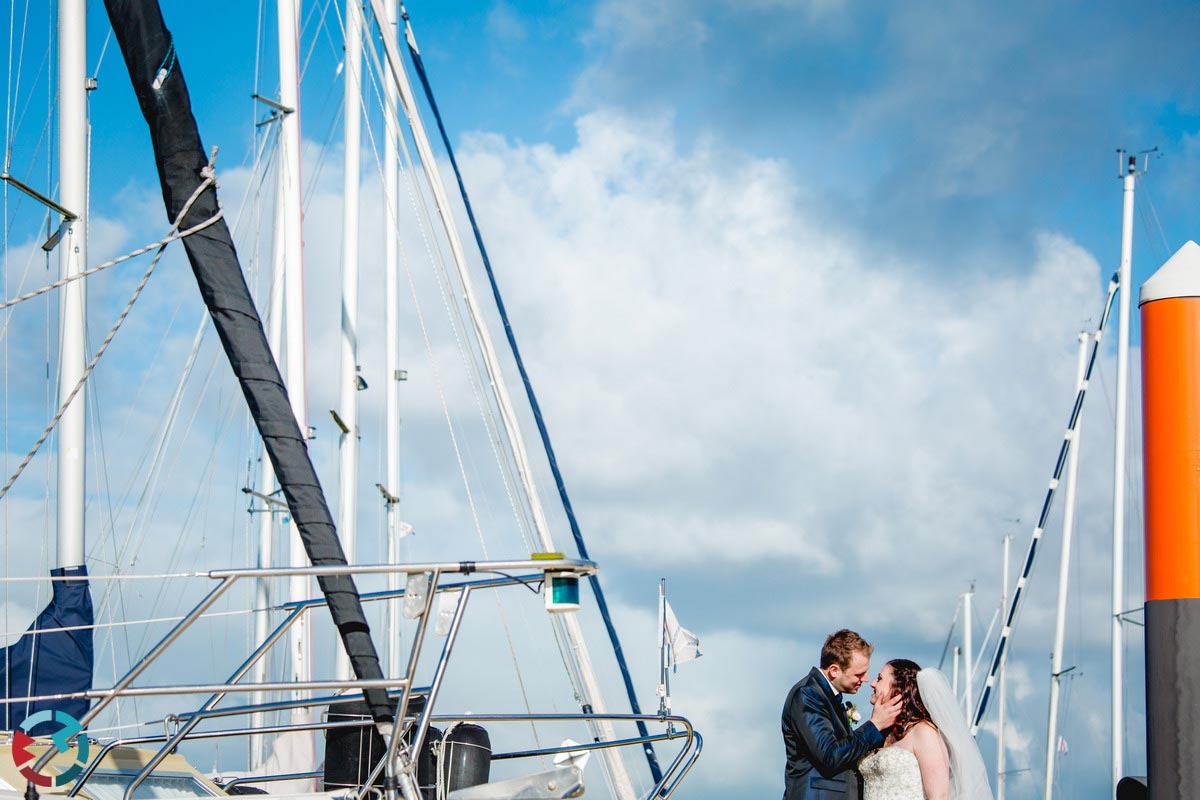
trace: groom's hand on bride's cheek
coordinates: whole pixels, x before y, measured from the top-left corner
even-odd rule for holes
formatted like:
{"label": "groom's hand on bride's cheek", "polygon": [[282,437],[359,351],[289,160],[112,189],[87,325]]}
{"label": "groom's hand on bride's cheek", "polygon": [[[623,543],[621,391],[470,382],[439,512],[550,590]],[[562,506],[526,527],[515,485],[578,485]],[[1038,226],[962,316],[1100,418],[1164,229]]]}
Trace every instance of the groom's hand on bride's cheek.
{"label": "groom's hand on bride's cheek", "polygon": [[896,694],[886,700],[876,702],[870,721],[881,731],[891,727],[895,722],[902,708],[902,695]]}

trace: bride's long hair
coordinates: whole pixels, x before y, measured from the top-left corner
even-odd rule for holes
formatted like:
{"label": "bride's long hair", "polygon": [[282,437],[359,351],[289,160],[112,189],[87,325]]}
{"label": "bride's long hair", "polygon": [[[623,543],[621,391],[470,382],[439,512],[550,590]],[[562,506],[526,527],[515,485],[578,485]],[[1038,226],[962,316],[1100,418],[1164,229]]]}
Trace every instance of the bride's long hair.
{"label": "bride's long hair", "polygon": [[895,659],[886,663],[893,669],[892,693],[901,695],[902,707],[894,725],[884,733],[894,741],[902,739],[912,726],[924,721],[934,724],[930,714],[921,698],[918,686],[917,675],[921,668],[917,663],[907,659]]}

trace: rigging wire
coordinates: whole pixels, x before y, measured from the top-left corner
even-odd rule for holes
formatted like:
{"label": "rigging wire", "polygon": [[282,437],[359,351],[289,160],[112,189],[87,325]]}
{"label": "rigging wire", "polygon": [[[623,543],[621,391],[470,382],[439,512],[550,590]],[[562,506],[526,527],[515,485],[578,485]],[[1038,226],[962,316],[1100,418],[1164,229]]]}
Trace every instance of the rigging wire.
{"label": "rigging wire", "polygon": [[[31,176],[37,168],[43,144],[48,137],[51,125],[51,117],[47,117],[43,125],[37,141],[32,149],[28,167],[22,182],[29,184]],[[26,199],[24,193],[18,193],[16,203],[11,212],[11,217],[6,211],[6,231],[10,233],[16,223],[17,215]],[[48,208],[41,217],[48,229],[51,212]],[[8,182],[5,180],[5,190],[6,196],[8,191]],[[11,168],[6,168],[6,172],[11,172]],[[50,166],[49,158],[46,165]],[[40,221],[39,226],[37,230],[42,226]]]}
{"label": "rigging wire", "polygon": [[318,153],[317,161],[314,167],[311,179],[307,181],[304,190],[303,208],[307,212],[312,201],[317,192],[320,176],[331,148],[333,138],[338,129],[338,118],[342,111],[344,101],[342,102],[333,116],[324,141]]}
{"label": "rigging wire", "polygon": [[[417,175],[407,141],[403,136],[401,141],[409,176],[409,194],[414,214],[425,223],[419,229],[429,262],[441,271],[434,273],[446,312],[456,339],[456,344],[470,378],[477,408],[487,430],[494,458],[504,478],[508,501],[521,532],[525,548],[535,549],[530,542],[529,531],[535,527],[532,517],[532,509],[519,499],[523,495],[517,488],[521,483],[514,471],[517,457],[500,432],[502,423],[497,419],[497,412],[502,418],[505,412],[493,404],[483,388],[500,379],[485,376],[479,362],[484,360],[480,341],[461,335],[471,328],[465,318],[462,306],[454,297],[464,298],[468,290],[460,276],[457,282],[450,272],[440,237],[432,237],[434,226],[425,193],[418,189]],[[390,73],[385,68],[373,49],[371,55],[381,80],[392,80]],[[462,290],[453,295],[448,291],[450,285],[457,285]],[[417,108],[407,110],[414,116],[420,114]]]}
{"label": "rigging wire", "polygon": [[[1132,515],[1134,522],[1134,537],[1144,528],[1144,509],[1140,490],[1141,486],[1141,476],[1137,471],[1136,459],[1127,459],[1124,478],[1127,492],[1126,520]],[[1110,382],[1105,379],[1103,360],[1096,361],[1099,375],[1099,381],[1103,390],[1109,422],[1115,424],[1116,414],[1112,397],[1109,390]],[[1136,435],[1137,430],[1136,426],[1131,426],[1128,430],[1129,435]],[[1131,574],[1140,574],[1131,569]]]}
{"label": "rigging wire", "polygon": [[[330,121],[326,135],[318,154],[312,177],[305,182],[303,205],[306,211],[317,190],[319,179],[335,134],[340,124],[341,114],[345,101],[345,97],[340,97],[337,108],[332,115],[326,114],[330,100],[334,96],[339,83],[339,73],[335,71],[320,106],[315,113],[318,117],[329,116]],[[338,48],[333,42],[331,33],[325,19],[331,0],[327,0],[318,17],[315,7],[310,12],[305,28],[311,24],[314,16],[317,20],[317,32],[313,35],[312,40],[300,71],[300,82],[303,82],[318,45],[319,34],[324,31],[326,40],[335,59],[338,55]]]}
{"label": "rigging wire", "polygon": [[[135,303],[148,281],[167,245],[163,243],[116,322],[87,366],[78,382],[72,389],[42,434],[3,487],[0,487],[0,498],[6,496],[8,492],[53,430],[85,383]],[[195,232],[211,225],[224,216],[219,207],[217,213],[205,221],[193,227],[189,232]],[[185,206],[184,212],[188,211],[201,191],[213,183],[211,176],[201,184]],[[173,227],[178,227],[183,218],[182,212]]]}
{"label": "rigging wire", "polygon": [[[518,457],[512,446],[500,432],[501,428],[505,423],[496,419],[497,411],[502,421],[505,417],[505,410],[501,407],[493,407],[492,401],[482,398],[483,387],[503,378],[490,376],[490,366],[485,362],[485,367],[489,374],[486,379],[477,362],[484,360],[483,353],[474,347],[482,348],[482,343],[467,338],[474,358],[467,368],[473,369],[474,387],[477,393],[476,402],[480,407],[480,414],[484,415],[483,406],[487,407],[485,422],[489,426],[489,432],[495,457],[506,478],[507,485],[512,487],[509,491],[509,501],[518,522],[522,527],[522,534],[526,548],[531,550],[535,549],[529,539],[529,531],[536,529],[536,523],[533,518],[532,499],[526,497],[516,488],[521,485],[520,477],[513,471],[518,469]],[[446,141],[444,128],[437,110],[433,104],[431,91],[418,59],[413,59],[444,140]],[[444,302],[448,302],[448,308],[452,306],[457,324],[463,331],[470,330],[464,317],[462,305],[453,301],[444,295]],[[439,265],[447,286],[453,282],[444,253],[438,246],[435,264]],[[427,225],[432,229],[429,211],[423,194],[420,198]],[[411,28],[407,23],[407,12],[402,9],[406,36],[411,34]],[[458,176],[457,168],[452,151],[447,144],[447,151],[450,155],[451,164]],[[415,172],[412,168],[411,158],[406,150],[406,158],[415,183]],[[498,303],[502,321],[506,319],[503,304]],[[432,262],[435,258],[426,241],[426,248]],[[466,203],[468,216],[474,217],[469,202]],[[414,108],[409,111],[414,117],[419,115],[419,109]],[[404,64],[398,64],[397,69],[405,69]],[[486,268],[486,252],[480,249],[484,256]],[[518,369],[522,368],[518,354]],[[464,285],[462,295],[466,294],[467,289]],[[507,457],[501,456],[500,451],[504,452]],[[439,240],[434,244],[441,244]],[[462,186],[460,178],[460,191]]]}
{"label": "rigging wire", "polygon": [[[204,491],[213,489],[212,472],[215,467],[217,448],[211,448],[199,478],[195,485],[189,505],[180,526],[181,535],[176,538],[167,563],[168,571],[173,570],[182,556],[189,537],[185,535],[196,519],[199,497]],[[224,431],[236,412],[233,403],[226,399],[213,439],[219,442]],[[191,430],[203,407],[203,403],[197,402],[189,419],[180,437],[181,441],[186,441]],[[210,388],[217,364],[215,357],[211,362],[201,393],[201,399]],[[151,608],[158,608],[168,587],[164,582],[160,584]],[[175,465],[185,454],[186,449],[181,447],[176,452],[168,472],[173,471]],[[147,519],[152,519],[163,499],[161,493],[153,503]],[[146,645],[148,631],[144,631],[136,649],[140,653]],[[175,596],[176,607],[187,601],[180,592]],[[205,546],[202,538],[200,545],[201,550]]]}
{"label": "rigging wire", "polygon": [[314,18],[316,19],[317,31],[311,35],[311,44],[300,68],[299,79],[302,84],[307,73],[308,68],[315,53],[321,33],[324,32],[326,40],[331,46],[331,51],[336,54],[338,50],[332,39],[329,27],[326,23],[326,18],[330,4],[330,0],[325,0],[324,6],[319,9],[315,5],[310,7],[309,18],[303,26],[306,30]]}
{"label": "rigging wire", "polygon": [[12,142],[16,135],[13,119],[14,94],[19,97],[22,71],[25,58],[25,39],[28,28],[29,16],[29,0],[26,0],[22,21],[20,42],[16,51],[17,55],[17,66],[15,83],[13,76],[13,64],[16,3],[10,4],[10,15],[7,82],[6,119],[5,170],[7,172],[11,157]]}
{"label": "rigging wire", "polygon": [[[404,265],[416,314],[432,376],[448,431],[471,514],[474,528],[486,555],[486,545],[470,481],[467,475],[462,449],[446,396],[445,385],[441,373],[440,364],[434,351],[428,326],[413,275],[401,246],[401,260]],[[379,176],[384,177],[384,169],[375,138],[369,126],[364,126]],[[385,207],[384,214],[396,214],[395,208]],[[364,52],[373,53],[373,48],[367,40]],[[372,85],[374,85],[374,76],[369,70],[364,73],[371,78]],[[375,59],[378,68],[377,55]]]}
{"label": "rigging wire", "polygon": [[[4,164],[6,172],[10,162],[10,129],[11,125],[13,37],[15,28],[15,4],[10,4],[10,16],[8,50],[8,68],[6,74],[6,92],[5,153]],[[4,221],[2,270],[0,274],[0,296],[8,297],[7,281],[9,272],[9,227],[7,223],[9,211],[9,188],[6,182],[3,191]],[[3,413],[4,417],[4,472],[9,469],[9,382],[8,378],[9,350],[7,339],[4,343]],[[9,529],[9,519],[10,503],[3,501],[4,575],[8,576],[11,563]],[[4,591],[4,627],[8,628],[11,603],[9,588],[6,583]],[[11,674],[11,656],[5,647],[4,662],[5,674]]]}
{"label": "rigging wire", "polygon": [[959,613],[961,607],[957,600],[955,604],[955,609],[938,664],[938,669],[941,670],[944,665],[946,657],[950,649],[951,644],[956,627]]}
{"label": "rigging wire", "polygon": [[[429,263],[437,268],[433,273],[459,354],[466,369],[477,410],[484,425],[495,461],[503,479],[507,498],[526,548],[532,550],[529,537],[532,520],[516,489],[519,482],[513,471],[513,461],[501,454],[513,455],[505,446],[492,403],[486,399],[483,387],[490,383],[483,375],[478,362],[481,357],[470,338],[462,335],[468,328],[460,306],[448,289],[453,282],[438,238],[432,237],[433,222],[424,194],[417,186],[416,172],[406,138],[401,136],[400,141],[407,168],[409,197],[415,217],[424,223],[418,227]],[[372,87],[379,91],[377,81],[392,80],[374,47],[363,48],[371,59],[374,71],[368,71]],[[405,269],[410,269],[406,258]]]}
{"label": "rigging wire", "polygon": [[[126,487],[118,506],[124,509],[138,481],[136,476],[142,473],[152,449],[154,451],[141,493],[133,509],[134,517],[120,545],[114,553],[113,569],[120,571],[139,521],[146,498],[155,491],[166,441],[174,429],[184,388],[194,366],[208,323],[207,311],[202,311],[189,355],[176,386],[175,393],[161,422],[157,446],[153,442],[153,438],[148,440],[132,472],[134,476]],[[258,151],[251,169],[251,176],[231,228],[234,232],[239,228],[248,199],[255,186],[253,175],[257,174],[262,153]],[[129,407],[137,408],[149,377],[147,372],[138,388]],[[182,295],[171,319],[166,326],[166,331],[170,331],[185,301]],[[166,339],[167,332],[159,340],[158,348],[150,358],[149,363],[156,363]],[[101,598],[99,606],[101,611],[107,606],[108,594],[107,588]],[[88,559],[96,557],[94,551]]]}
{"label": "rigging wire", "polygon": [[[53,409],[53,399],[58,396],[57,376],[51,381],[52,346],[51,329],[51,305],[48,297],[45,303],[44,324],[44,346],[46,379],[43,384],[44,388],[44,403],[47,410]],[[44,529],[41,548],[41,563],[45,565],[43,569],[49,569],[49,550],[51,539],[51,512],[52,460],[46,457],[43,461],[45,472],[43,497],[44,507]],[[55,136],[57,131],[51,127],[49,113],[45,124],[48,153],[56,148],[57,142]],[[56,87],[54,76],[49,76],[46,82],[46,108],[51,110]],[[46,185],[54,185],[54,161],[47,155],[46,164]],[[43,587],[40,585],[35,588],[35,608],[42,607],[43,600],[42,591]],[[54,43],[54,30],[48,15],[47,20],[47,41]],[[44,269],[49,275],[51,262],[49,252],[44,255]]]}
{"label": "rigging wire", "polygon": [[[32,90],[17,115],[16,121],[13,126],[11,136],[15,139],[18,135],[23,125],[25,118],[28,113],[34,96]],[[43,59],[34,77],[33,85],[35,86],[41,79],[43,74],[47,72],[49,65],[49,53],[52,49],[48,48],[43,55]],[[52,74],[47,74],[47,81],[48,93],[52,93],[54,85]]]}
{"label": "rigging wire", "polygon": [[112,38],[113,30],[110,25],[107,29],[105,38],[102,44],[101,50],[97,59],[95,67],[92,74],[93,81],[98,80],[99,73],[105,58],[107,50]]}
{"label": "rigging wire", "polygon": [[[47,627],[34,630],[23,629],[0,632],[0,637],[10,637],[28,634],[32,636],[38,636],[61,632],[69,632],[81,630],[130,628],[156,624],[175,623],[186,619],[188,615],[175,615],[134,619],[127,619],[105,623],[95,623],[91,625]],[[224,617],[247,616],[281,610],[281,605],[265,609],[246,608],[221,611],[206,611],[203,616],[204,619]],[[178,578],[197,577],[193,574],[181,573],[176,575],[146,576],[157,578]]]}
{"label": "rigging wire", "polygon": [[1138,179],[1142,197],[1145,201],[1145,205],[1139,203],[1138,207],[1144,227],[1152,238],[1154,233],[1158,233],[1158,249],[1161,262],[1165,262],[1170,256],[1170,246],[1155,205],[1149,192],[1146,182],[1141,180],[1144,176],[1144,172]]}
{"label": "rigging wire", "polygon": [[[450,140],[437,105],[419,52],[408,16],[405,10],[405,37],[411,57],[425,92],[428,104],[433,113],[458,184],[460,194],[468,216],[510,348],[516,363],[570,529],[581,557],[588,558],[588,552],[565,485],[539,404],[509,321],[499,289]],[[593,575],[588,578],[613,649],[632,710],[636,715],[640,710],[632,680],[617,633],[608,611],[607,603],[598,578]],[[646,743],[644,750],[654,781],[661,781],[662,773],[652,746]],[[638,720],[637,729],[643,737],[649,735],[645,723]]]}
{"label": "rigging wire", "polygon": [[[414,218],[421,224],[417,225],[429,264],[442,268],[432,272],[455,342],[456,349],[467,372],[469,385],[478,411],[489,436],[489,443],[502,476],[510,507],[518,514],[511,472],[505,473],[506,464],[498,449],[498,434],[494,417],[489,417],[490,407],[483,398],[481,390],[482,377],[469,342],[462,335],[466,325],[448,287],[450,282],[444,259],[436,239],[431,240],[432,220],[418,184],[407,140],[397,129],[397,137],[405,162],[408,179],[405,183]],[[376,49],[368,42],[365,52],[370,56],[374,71],[366,72],[380,106],[386,106],[386,98],[382,96],[378,81],[390,80]],[[461,441],[467,462],[460,464],[460,471],[464,484],[468,483],[466,463],[470,463],[472,473],[479,477],[479,464],[467,439]],[[473,492],[468,492],[468,499],[475,522],[477,535],[486,554],[486,547],[476,502],[488,503],[487,494],[476,498]],[[409,261],[402,246],[400,251],[415,306],[420,304]],[[395,217],[399,210],[388,210]],[[528,549],[528,539],[521,533]],[[522,519],[517,516],[518,527]]]}
{"label": "rigging wire", "polygon": [[[29,164],[23,177],[25,183],[32,183],[32,176],[37,167],[40,155],[43,151],[43,144],[49,145],[48,139],[52,139],[52,114],[48,112],[37,141],[32,149]],[[24,195],[18,195],[17,201],[10,214],[8,210],[8,185],[5,181],[5,286],[8,287],[8,278],[10,274],[8,241],[24,200]],[[26,264],[16,290],[20,292],[29,276],[34,262],[39,252],[38,248],[30,248]],[[6,145],[5,172],[11,171],[11,156],[16,130],[11,130]],[[47,146],[46,173],[46,185],[54,187],[52,191],[58,188],[54,186],[52,176],[53,160],[49,156],[49,146]],[[51,80],[47,80],[47,89],[46,108],[53,109],[53,85]],[[11,316],[6,314],[4,324],[0,331],[0,336],[6,337]],[[43,57],[43,63],[36,76],[35,84],[40,79],[49,51],[49,47]],[[51,214],[48,210],[41,216],[49,232]],[[26,111],[33,98],[32,91],[25,105]],[[48,270],[49,261],[47,256],[44,262]],[[9,79],[11,84],[11,67]],[[22,39],[22,51],[24,46]],[[21,116],[23,120],[24,110]]]}
{"label": "rigging wire", "polygon": [[[424,138],[418,138],[417,144],[421,151],[422,161],[452,253],[460,285],[463,291],[462,301],[469,309],[473,332],[484,357],[484,364],[497,408],[503,421],[510,455],[521,478],[523,509],[526,502],[533,517],[538,535],[548,543],[549,535],[536,492],[532,470],[519,435],[515,411],[508,396],[484,321],[476,304],[464,257],[455,233],[446,198],[441,195],[441,186],[436,183],[436,164]],[[387,55],[393,78],[404,90],[405,109],[415,134],[420,129],[419,109],[407,105],[415,100],[407,96],[408,86],[404,73],[405,68],[392,50],[388,49]],[[606,758],[603,767],[610,785],[615,785],[618,773],[616,762]],[[572,654],[578,649],[583,659],[587,658],[584,647],[575,634],[570,636]],[[555,619],[552,624],[577,630],[577,620]],[[594,735],[601,736],[600,730],[610,728],[605,722],[592,725]],[[575,688],[580,695],[592,699],[584,687],[577,684]],[[579,675],[584,673],[583,663],[575,663]],[[622,768],[619,775],[628,781]],[[589,704],[583,703],[585,711]],[[373,1],[376,10],[379,4]]]}
{"label": "rigging wire", "polygon": [[[126,559],[126,555],[130,550],[132,538],[139,525],[147,498],[156,492],[168,438],[175,429],[186,379],[191,374],[207,325],[207,318],[203,318],[199,326],[181,376],[163,419],[145,482],[133,510],[134,515],[114,558],[113,569],[119,573]],[[121,503],[123,508],[133,485],[132,481]],[[102,606],[107,598],[106,594],[101,600]],[[142,471],[139,464],[138,472]]]}
{"label": "rigging wire", "polygon": [[[115,517],[113,509],[111,484],[109,476],[101,409],[101,394],[98,390],[98,377],[97,380],[89,381],[85,390],[90,395],[86,408],[90,421],[94,446],[87,450],[94,460],[93,474],[98,476],[97,494],[103,507],[96,513],[103,518],[106,512],[108,526],[108,536],[101,535],[101,540],[113,541],[112,533],[115,529]],[[102,663],[106,645],[111,658],[113,674],[117,676],[116,653],[116,644],[110,637],[106,642],[102,640],[94,657],[94,663]],[[124,592],[118,588],[117,601],[123,616],[126,612]],[[132,654],[129,648],[128,636],[124,637],[126,663],[132,663]],[[123,710],[118,707],[116,713],[119,722]],[[137,714],[137,701],[134,697],[133,714]],[[93,622],[99,617],[99,613],[93,613]]]}
{"label": "rigging wire", "polygon": [[[420,297],[409,261],[404,255],[404,249],[400,247],[400,253],[435,386],[459,470],[476,533],[486,558],[487,548],[473,491],[467,473],[462,445],[466,442],[460,442],[446,396],[445,385],[441,375],[440,363],[434,352]],[[531,713],[532,707],[502,600],[498,592],[493,592],[521,697],[526,710]],[[366,37],[364,52],[370,55],[375,70],[365,70],[367,82],[372,88],[381,107],[385,105],[378,80],[386,80],[378,54],[370,37]],[[382,179],[384,171],[378,147],[370,125],[365,127],[377,170]],[[429,246],[425,228],[419,226],[428,254]],[[540,741],[536,725],[530,722],[535,741]],[[406,159],[412,175],[411,159],[405,146]],[[463,347],[456,329],[455,333],[460,353]],[[384,213],[395,214],[396,210],[390,207],[384,209]],[[506,490],[510,492],[509,502],[513,505],[511,493],[506,482]],[[410,203],[413,190],[410,182]],[[445,289],[441,289],[444,303]]]}

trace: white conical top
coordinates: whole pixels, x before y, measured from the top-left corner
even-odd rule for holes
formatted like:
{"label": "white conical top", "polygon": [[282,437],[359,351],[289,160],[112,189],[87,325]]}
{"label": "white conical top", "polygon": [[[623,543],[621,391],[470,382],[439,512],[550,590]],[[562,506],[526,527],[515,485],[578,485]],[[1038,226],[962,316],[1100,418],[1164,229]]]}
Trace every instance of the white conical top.
{"label": "white conical top", "polygon": [[1200,247],[1193,241],[1188,241],[1149,278],[1141,287],[1139,305],[1159,299],[1183,297],[1200,297]]}

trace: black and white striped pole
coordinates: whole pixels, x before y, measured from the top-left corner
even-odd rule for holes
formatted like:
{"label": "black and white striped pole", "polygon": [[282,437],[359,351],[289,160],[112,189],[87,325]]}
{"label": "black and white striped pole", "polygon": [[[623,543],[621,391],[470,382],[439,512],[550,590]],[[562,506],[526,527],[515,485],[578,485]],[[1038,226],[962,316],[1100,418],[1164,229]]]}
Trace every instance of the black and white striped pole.
{"label": "black and white striped pole", "polygon": [[1068,457],[1079,421],[1089,381],[1097,360],[1100,341],[1111,311],[1115,295],[1118,288],[1116,274],[1110,281],[1104,307],[1089,354],[1084,379],[1077,387],[1075,399],[1054,469],[1017,583],[1004,614],[1002,627],[994,650],[986,680],[971,720],[971,732],[973,736],[977,734],[996,683],[998,674],[1011,638],[1013,627],[1022,602],[1026,585],[1035,562],[1039,546],[1053,503],[1058,486],[1068,462]]}

